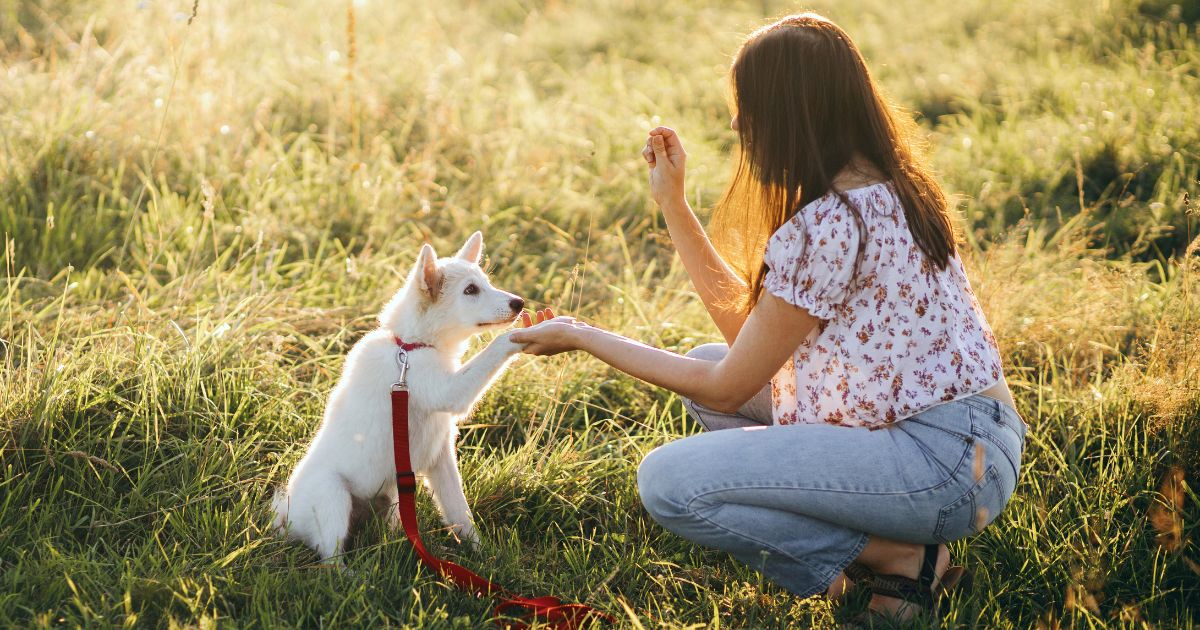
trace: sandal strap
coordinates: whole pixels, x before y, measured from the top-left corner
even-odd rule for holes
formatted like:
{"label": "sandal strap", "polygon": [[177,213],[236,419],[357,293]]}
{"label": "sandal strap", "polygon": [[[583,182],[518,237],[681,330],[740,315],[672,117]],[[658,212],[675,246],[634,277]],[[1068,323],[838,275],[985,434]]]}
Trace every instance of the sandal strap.
{"label": "sandal strap", "polygon": [[918,577],[918,581],[921,587],[928,592],[932,591],[933,582],[936,577],[936,564],[939,546],[935,544],[926,544],[924,550],[924,555],[921,568]]}
{"label": "sandal strap", "polygon": [[930,610],[935,604],[936,598],[933,592],[933,582],[936,577],[936,564],[939,546],[935,544],[926,544],[922,564],[917,579],[891,574],[878,574],[858,563],[852,563],[843,569],[843,573],[853,581],[855,585],[873,594],[877,594],[919,604]]}
{"label": "sandal strap", "polygon": [[[936,599],[932,590],[933,581],[936,577],[936,564],[938,552],[938,544],[925,545],[921,568],[917,579],[891,574],[876,574],[858,565],[867,574],[865,583],[873,594],[877,594],[919,604],[928,609],[933,607]],[[847,571],[848,577],[855,578]]]}
{"label": "sandal strap", "polygon": [[862,565],[857,563],[852,563],[843,569],[843,573],[855,583],[856,587],[870,588],[871,581],[874,576],[874,572]]}
{"label": "sandal strap", "polygon": [[871,583],[871,593],[896,598],[905,601],[919,604],[930,609],[934,603],[933,593],[927,589],[923,589],[918,581],[907,577],[889,574],[874,574]]}

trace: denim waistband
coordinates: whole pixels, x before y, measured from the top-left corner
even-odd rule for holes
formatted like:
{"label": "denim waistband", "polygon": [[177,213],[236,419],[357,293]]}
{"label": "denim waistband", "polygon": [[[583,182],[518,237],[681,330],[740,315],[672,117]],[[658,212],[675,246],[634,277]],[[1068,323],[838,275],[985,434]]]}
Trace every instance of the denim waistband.
{"label": "denim waistband", "polygon": [[995,398],[978,393],[960,399],[956,401],[983,411],[1007,418],[1012,421],[1013,428],[1019,431],[1023,438],[1026,432],[1027,424],[1017,411],[1011,406]]}
{"label": "denim waistband", "polygon": [[898,424],[912,422],[965,437],[975,428],[969,416],[961,411],[957,414],[953,410],[955,406],[960,405],[974,409],[976,413],[1012,430],[1023,443],[1026,436],[1028,425],[1013,407],[994,398],[977,393],[954,400],[940,403],[898,422]]}

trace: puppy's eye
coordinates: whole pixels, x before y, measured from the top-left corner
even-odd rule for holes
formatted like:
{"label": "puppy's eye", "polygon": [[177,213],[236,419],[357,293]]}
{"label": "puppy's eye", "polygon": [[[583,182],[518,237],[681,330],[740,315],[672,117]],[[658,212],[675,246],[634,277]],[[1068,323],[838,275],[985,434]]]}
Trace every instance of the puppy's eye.
{"label": "puppy's eye", "polygon": [[466,295],[476,295],[479,291],[478,286],[474,284],[470,284],[465,287],[463,294]]}

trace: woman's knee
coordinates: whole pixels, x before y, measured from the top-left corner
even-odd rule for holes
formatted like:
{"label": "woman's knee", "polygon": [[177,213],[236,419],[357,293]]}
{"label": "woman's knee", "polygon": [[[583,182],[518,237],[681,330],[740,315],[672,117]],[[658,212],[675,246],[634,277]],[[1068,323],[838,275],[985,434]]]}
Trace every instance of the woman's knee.
{"label": "woman's knee", "polygon": [[687,513],[689,500],[687,488],[691,485],[690,463],[683,448],[677,443],[669,443],[653,450],[643,459],[638,468],[637,479],[638,491],[645,509],[655,520],[661,523],[680,518]]}

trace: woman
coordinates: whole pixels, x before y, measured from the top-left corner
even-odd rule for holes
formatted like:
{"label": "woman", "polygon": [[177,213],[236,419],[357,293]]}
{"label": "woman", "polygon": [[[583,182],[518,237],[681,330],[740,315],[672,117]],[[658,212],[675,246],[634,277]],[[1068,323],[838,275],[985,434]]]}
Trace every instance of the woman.
{"label": "woman", "polygon": [[880,95],[857,49],[843,30],[818,15],[788,17],[753,33],[739,51],[731,72],[741,156],[735,176],[713,219],[714,247],[684,198],[685,151],[677,134],[661,127],[650,132],[645,151],[652,191],[696,291],[728,344],[705,344],[682,357],[561,316],[513,334],[512,339],[537,356],[582,349],[626,373],[678,393],[707,432],[660,446],[646,457],[638,470],[638,487],[646,509],[664,527],[698,543],[722,549],[802,597],[824,592],[836,597],[853,583],[872,590],[871,610],[906,619],[960,583],[965,571],[951,565],[945,543],[974,534],[997,517],[1017,484],[1026,428],[1003,378],[996,342],[965,277],[943,191],[912,154],[899,119]]}

